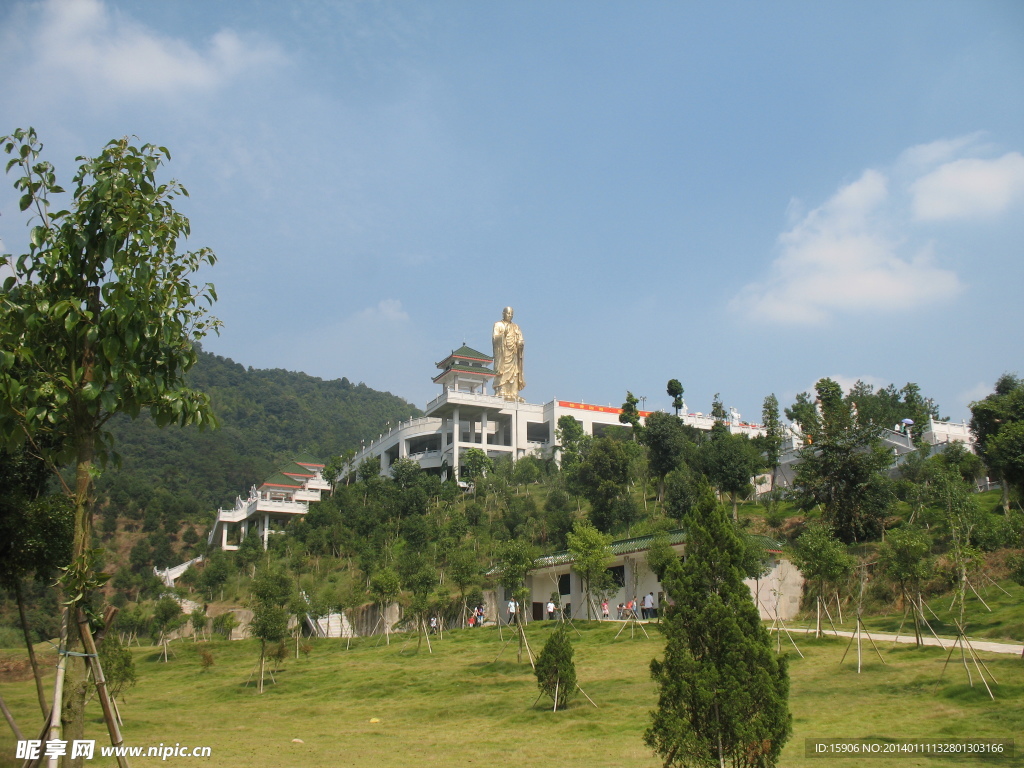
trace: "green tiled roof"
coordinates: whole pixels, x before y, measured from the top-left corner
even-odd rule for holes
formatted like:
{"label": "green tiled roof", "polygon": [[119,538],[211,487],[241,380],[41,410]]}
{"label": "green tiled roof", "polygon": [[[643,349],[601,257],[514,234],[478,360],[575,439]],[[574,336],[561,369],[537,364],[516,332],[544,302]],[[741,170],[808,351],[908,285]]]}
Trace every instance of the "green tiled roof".
{"label": "green tiled roof", "polygon": [[262,486],[280,486],[290,488],[301,488],[303,483],[295,478],[277,472],[262,482]]}
{"label": "green tiled roof", "polygon": [[293,459],[294,463],[312,465],[318,468],[321,468],[325,466],[325,461],[306,452],[303,452]]}
{"label": "green tiled roof", "polygon": [[304,477],[313,477],[315,474],[315,470],[305,466],[303,466],[295,462],[278,469],[280,473],[290,475],[300,475]]}
{"label": "green tiled roof", "polygon": [[493,371],[488,368],[483,368],[459,365],[453,365],[434,378],[433,381],[436,381],[450,371],[465,372],[485,376],[492,376],[496,374]]}
{"label": "green tiled roof", "polygon": [[444,361],[452,357],[459,358],[467,358],[484,362],[489,363],[493,361],[493,357],[464,345],[458,349],[453,351],[440,362],[435,365],[441,366]]}
{"label": "green tiled roof", "polygon": [[[655,539],[654,534],[615,541],[611,543],[612,553],[616,555],[648,550]],[[534,561],[535,567],[544,567],[567,564],[572,562],[572,555],[567,551],[561,551],[548,556],[542,557]],[[783,545],[779,542],[762,535],[745,534],[747,538],[760,544],[769,552],[781,552]],[[687,535],[683,529],[678,529],[667,532],[668,542],[673,545],[684,543]]]}

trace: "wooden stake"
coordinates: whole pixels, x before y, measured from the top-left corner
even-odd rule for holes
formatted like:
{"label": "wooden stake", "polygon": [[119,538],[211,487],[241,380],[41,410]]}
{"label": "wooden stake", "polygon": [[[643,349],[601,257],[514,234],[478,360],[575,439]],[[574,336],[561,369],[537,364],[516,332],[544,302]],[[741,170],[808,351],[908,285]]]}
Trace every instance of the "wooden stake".
{"label": "wooden stake", "polygon": [[577,682],[576,686],[579,691],[586,697],[595,708],[599,708],[596,704],[586,693]]}
{"label": "wooden stake", "polygon": [[[60,726],[60,716],[62,707],[63,689],[67,662],[66,647],[70,618],[70,607],[66,607],[63,613],[58,650],[59,658],[54,688],[54,701],[50,714],[50,723],[48,731],[48,740],[59,739],[61,731]],[[48,762],[49,768],[57,768],[58,758],[52,756]]]}
{"label": "wooden stake", "polygon": [[24,738],[3,698],[0,694],[0,710],[2,710],[3,714],[14,734],[17,741],[22,741]]}
{"label": "wooden stake", "polygon": [[[113,712],[97,650],[86,615],[80,607],[77,612],[78,626],[88,658],[89,665],[92,670],[94,680],[107,726],[112,746],[119,747],[123,745],[123,741],[116,718]],[[119,768],[128,768],[128,762],[123,755],[115,754]]]}

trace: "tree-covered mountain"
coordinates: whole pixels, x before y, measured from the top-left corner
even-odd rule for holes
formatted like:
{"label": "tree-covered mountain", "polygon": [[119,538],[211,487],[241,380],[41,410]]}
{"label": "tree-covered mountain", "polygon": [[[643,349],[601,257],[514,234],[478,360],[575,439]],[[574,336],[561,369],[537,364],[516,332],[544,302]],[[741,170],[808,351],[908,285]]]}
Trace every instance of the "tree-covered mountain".
{"label": "tree-covered mountain", "polygon": [[232,504],[236,495],[245,495],[251,487],[301,450],[325,458],[359,446],[360,440],[381,432],[387,423],[418,416],[421,412],[402,398],[342,379],[327,381],[304,374],[277,369],[263,370],[247,368],[227,358],[200,351],[198,362],[189,375],[189,384],[210,395],[219,429],[176,428],[160,430],[147,415],[134,420],[121,415],[110,423],[122,465],[107,467],[97,487],[107,515],[142,516],[146,514],[170,521]]}

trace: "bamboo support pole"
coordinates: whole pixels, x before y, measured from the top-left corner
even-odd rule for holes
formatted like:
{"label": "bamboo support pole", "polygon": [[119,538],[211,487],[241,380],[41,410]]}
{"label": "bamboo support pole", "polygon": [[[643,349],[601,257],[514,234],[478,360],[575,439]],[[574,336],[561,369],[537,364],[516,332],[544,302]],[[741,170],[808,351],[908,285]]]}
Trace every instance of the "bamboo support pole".
{"label": "bamboo support pole", "polygon": [[[93,673],[94,681],[107,726],[112,746],[119,747],[123,745],[123,739],[113,711],[97,650],[85,612],[80,607],[77,612],[78,625],[85,649],[88,654],[88,661]],[[128,768],[128,762],[123,755],[117,754],[116,757],[119,768]]]}

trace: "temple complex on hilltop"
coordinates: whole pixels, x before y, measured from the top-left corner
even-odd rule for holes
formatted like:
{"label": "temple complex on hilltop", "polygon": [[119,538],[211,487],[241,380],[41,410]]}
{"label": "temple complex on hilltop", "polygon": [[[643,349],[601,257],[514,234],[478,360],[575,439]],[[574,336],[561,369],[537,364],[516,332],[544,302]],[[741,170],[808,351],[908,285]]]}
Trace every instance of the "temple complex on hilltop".
{"label": "temple complex on hilltop", "polygon": [[[577,421],[586,435],[599,437],[609,428],[624,428],[619,419],[621,408],[555,399],[543,404],[528,403],[519,395],[525,386],[523,367],[523,335],[507,306],[492,332],[492,355],[463,344],[435,364],[438,372],[432,379],[442,391],[426,405],[425,416],[402,422],[364,444],[344,468],[343,475],[354,475],[365,461],[379,458],[381,475],[389,476],[392,465],[399,459],[412,459],[424,470],[445,478],[465,476],[464,452],[475,447],[494,459],[520,459],[528,455],[557,457],[556,429],[559,419],[567,414]],[[252,486],[247,498],[238,497],[232,510],[219,509],[208,542],[233,551],[254,527],[266,546],[268,537],[298,515],[306,515],[311,501],[319,501],[322,490],[329,490],[334,479],[323,477],[324,461],[303,454],[258,485]],[[796,425],[785,426],[785,441],[775,484],[790,485],[801,450],[808,441]],[[955,441],[973,446],[973,437],[967,425],[930,420],[921,437],[939,451],[944,443]],[[893,452],[896,462],[917,448],[906,428],[882,431],[881,440]],[[723,423],[732,434],[764,435],[763,426],[745,422],[734,408]],[[701,413],[685,413],[679,415],[683,424],[710,432],[717,419]],[[652,412],[639,411],[641,422]]]}

